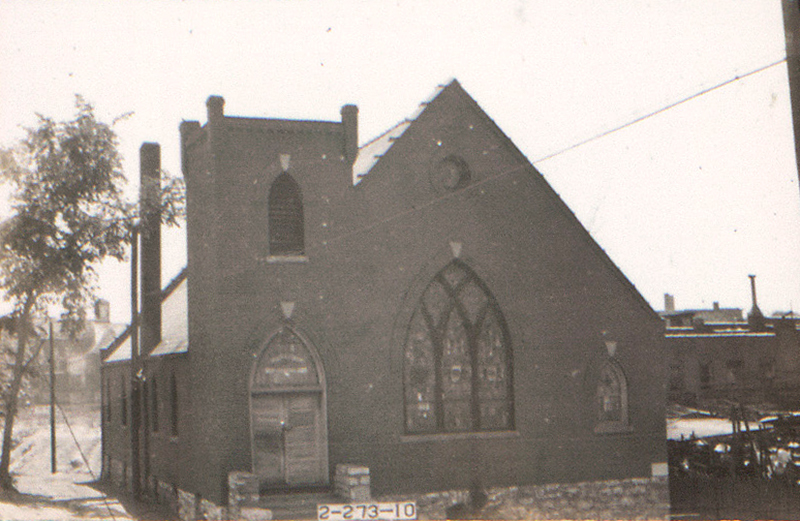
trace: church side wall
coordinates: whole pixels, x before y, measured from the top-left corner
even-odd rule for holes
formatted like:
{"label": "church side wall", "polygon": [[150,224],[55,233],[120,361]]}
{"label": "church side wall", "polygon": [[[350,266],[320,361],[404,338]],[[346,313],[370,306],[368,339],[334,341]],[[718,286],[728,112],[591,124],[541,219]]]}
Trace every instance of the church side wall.
{"label": "church side wall", "polygon": [[[103,364],[101,378],[103,387],[102,408],[102,433],[103,451],[102,474],[104,479],[109,480],[122,488],[130,488],[131,448],[130,407],[130,367],[128,363],[118,362]],[[125,397],[123,401],[123,392]]]}

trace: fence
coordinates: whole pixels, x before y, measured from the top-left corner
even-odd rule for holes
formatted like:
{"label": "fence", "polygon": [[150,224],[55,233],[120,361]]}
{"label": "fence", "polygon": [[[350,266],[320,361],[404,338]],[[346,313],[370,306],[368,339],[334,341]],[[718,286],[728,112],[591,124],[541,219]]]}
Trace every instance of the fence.
{"label": "fence", "polygon": [[672,519],[767,519],[800,520],[800,487],[794,481],[781,479],[765,479],[758,477],[727,476],[721,477],[672,473],[669,479],[669,487]]}

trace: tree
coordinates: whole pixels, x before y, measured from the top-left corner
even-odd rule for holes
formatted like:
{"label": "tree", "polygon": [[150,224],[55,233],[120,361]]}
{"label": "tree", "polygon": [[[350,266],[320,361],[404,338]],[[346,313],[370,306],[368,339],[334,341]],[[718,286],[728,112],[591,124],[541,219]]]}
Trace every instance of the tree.
{"label": "tree", "polygon": [[[108,125],[96,119],[92,105],[76,95],[76,115],[74,120],[58,122],[38,114],[38,126],[27,129],[27,136],[16,150],[5,150],[0,156],[1,178],[12,185],[12,216],[0,225],[0,288],[12,306],[16,346],[10,370],[11,380],[2,396],[5,416],[0,464],[0,489],[14,489],[9,471],[14,421],[17,413],[19,393],[27,374],[34,319],[44,316],[52,305],[61,307],[61,326],[73,335],[83,327],[86,309],[93,300],[96,287],[96,265],[108,257],[123,261],[139,220],[138,206],[126,200],[123,189],[127,181],[122,170],[117,137],[112,127],[118,118]],[[162,222],[176,224],[183,211],[183,185],[180,179],[167,179],[163,186]]]}

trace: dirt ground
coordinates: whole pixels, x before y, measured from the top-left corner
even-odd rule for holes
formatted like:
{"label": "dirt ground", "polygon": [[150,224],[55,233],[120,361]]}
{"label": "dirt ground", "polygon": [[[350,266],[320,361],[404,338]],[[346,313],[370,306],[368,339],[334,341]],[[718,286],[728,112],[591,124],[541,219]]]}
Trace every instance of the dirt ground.
{"label": "dirt ground", "polygon": [[16,420],[14,432],[15,446],[12,453],[11,468],[18,493],[0,494],[0,520],[85,520],[110,519],[125,521],[135,519],[126,510],[120,502],[88,485],[98,479],[101,466],[100,415],[98,406],[80,408],[72,406],[56,410],[57,473],[51,473],[49,406],[33,406],[24,410]]}

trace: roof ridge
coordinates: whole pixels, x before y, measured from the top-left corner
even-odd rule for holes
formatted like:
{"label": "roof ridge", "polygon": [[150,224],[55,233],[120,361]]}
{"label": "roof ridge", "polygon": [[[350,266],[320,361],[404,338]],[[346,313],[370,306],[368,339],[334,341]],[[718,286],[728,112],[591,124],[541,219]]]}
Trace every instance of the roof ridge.
{"label": "roof ridge", "polygon": [[365,143],[359,147],[359,150],[364,149],[378,141],[394,130],[400,126],[404,124],[411,123],[412,121],[410,118],[406,117],[378,135]]}
{"label": "roof ridge", "polygon": [[[123,344],[126,339],[130,337],[132,330],[132,324],[128,324],[126,328],[104,349],[102,351],[101,357],[104,362],[109,357]],[[161,304],[172,294],[183,281],[187,279],[188,273],[188,266],[184,266],[181,270],[161,291]],[[137,321],[141,321],[142,315],[141,310],[137,317]]]}
{"label": "roof ridge", "polygon": [[180,283],[187,278],[188,272],[188,266],[184,266],[178,274],[162,289],[161,294],[161,298],[162,302],[170,295],[171,295]]}
{"label": "roof ridge", "polygon": [[[413,124],[433,101],[446,89],[454,85],[460,85],[456,79],[452,78],[449,82],[437,85],[431,94],[420,102],[414,112],[379,135],[359,147],[356,162],[353,170],[354,184],[358,184],[363,179],[367,177],[385,154],[389,152],[395,142],[403,136],[407,128]],[[369,154],[371,146],[375,148],[375,152]],[[398,132],[399,128],[403,130]]]}

